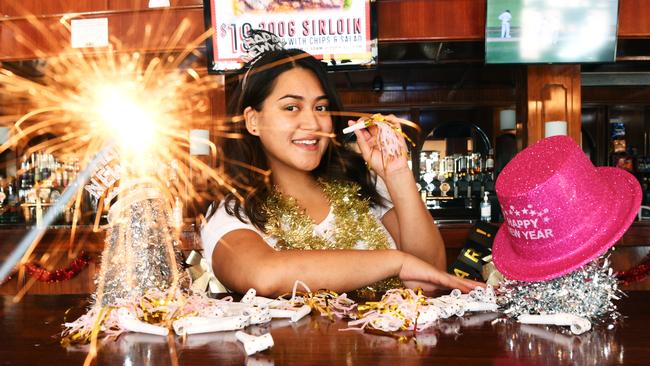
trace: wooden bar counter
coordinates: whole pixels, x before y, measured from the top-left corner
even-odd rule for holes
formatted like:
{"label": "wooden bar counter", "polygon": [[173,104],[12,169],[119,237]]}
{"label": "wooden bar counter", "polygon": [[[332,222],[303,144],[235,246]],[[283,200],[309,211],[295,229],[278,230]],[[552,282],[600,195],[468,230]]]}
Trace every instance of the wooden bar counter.
{"label": "wooden bar counter", "polygon": [[[260,334],[271,332],[275,344],[271,349],[247,358],[241,343],[237,342],[232,331],[189,336],[184,340],[177,336],[163,337],[131,333],[123,335],[116,340],[102,340],[94,365],[275,365],[545,365],[646,365],[650,340],[650,313],[646,310],[650,299],[650,292],[632,292],[619,301],[619,310],[626,318],[611,331],[604,326],[595,326],[591,331],[579,336],[564,333],[557,327],[519,324],[513,320],[496,320],[499,316],[495,313],[479,313],[440,321],[437,325],[402,344],[395,338],[352,331],[339,331],[348,324],[340,319],[333,322],[314,314],[294,324],[280,319],[265,325],[246,328],[247,333]],[[65,318],[74,319],[85,311],[88,296],[74,295],[28,295],[15,305],[9,296],[0,297],[0,363],[4,365],[82,365],[89,346],[62,348],[57,337]]]}

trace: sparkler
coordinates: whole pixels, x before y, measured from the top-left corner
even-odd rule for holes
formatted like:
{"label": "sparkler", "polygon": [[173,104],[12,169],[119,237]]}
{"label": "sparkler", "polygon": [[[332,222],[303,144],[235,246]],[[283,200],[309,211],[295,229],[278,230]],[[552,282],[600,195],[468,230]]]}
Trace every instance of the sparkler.
{"label": "sparkler", "polygon": [[[6,68],[0,68],[0,98],[3,102],[5,115],[0,118],[0,123],[12,121],[10,139],[0,147],[0,152],[23,144],[32,137],[46,133],[57,136],[26,151],[44,151],[62,156],[82,157],[82,172],[53,207],[47,210],[41,226],[46,228],[56,218],[56,214],[75,197],[75,225],[78,220],[81,192],[85,179],[95,173],[99,151],[109,145],[114,146],[119,156],[120,176],[119,187],[104,187],[115,192],[143,179],[158,180],[157,186],[166,190],[166,196],[179,197],[185,202],[200,197],[190,182],[188,172],[190,164],[221,185],[236,191],[223,177],[201,160],[188,154],[188,130],[191,125],[207,125],[212,122],[209,112],[209,93],[224,86],[219,78],[206,76],[191,68],[180,69],[179,65],[209,36],[209,31],[189,44],[177,45],[191,25],[185,19],[171,35],[167,49],[182,49],[178,54],[152,55],[141,52],[122,53],[118,51],[119,42],[100,53],[89,54],[86,50],[74,50],[62,45],[63,52],[45,60],[42,76],[33,81]],[[31,231],[0,267],[0,279],[4,279],[24,255],[24,261],[45,228],[38,228]],[[27,16],[34,28],[40,32],[47,43],[56,42],[54,36],[32,16]],[[159,168],[172,161],[183,164],[177,171],[175,181],[169,182],[167,171]],[[238,137],[228,131],[227,123],[218,124],[212,130],[224,137]],[[22,42],[32,47],[39,45],[21,33]],[[210,146],[213,157],[217,154],[217,147],[209,141],[203,141]],[[64,16],[60,21],[69,29],[68,18]],[[53,49],[52,44],[41,44],[43,50]],[[145,34],[151,34],[151,26],[147,24]],[[101,215],[103,208],[99,206],[97,215]],[[24,108],[9,107],[18,105]]]}

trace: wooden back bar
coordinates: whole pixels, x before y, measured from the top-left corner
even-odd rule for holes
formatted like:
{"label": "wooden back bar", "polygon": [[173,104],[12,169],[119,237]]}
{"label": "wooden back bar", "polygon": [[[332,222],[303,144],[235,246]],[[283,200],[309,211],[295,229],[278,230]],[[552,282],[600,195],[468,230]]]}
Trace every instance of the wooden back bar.
{"label": "wooden back bar", "polygon": [[380,41],[419,41],[442,40],[479,40],[484,38],[485,30],[486,0],[385,0],[378,2],[378,36]]}
{"label": "wooden back bar", "polygon": [[[9,17],[22,17],[28,14],[37,16],[60,15],[67,13],[87,13],[100,12],[123,11],[136,11],[148,9],[149,0],[77,0],[73,1],[67,0],[5,0],[0,3],[0,14]],[[170,0],[170,8],[196,6],[202,7],[204,1],[200,0]]]}
{"label": "wooden back bar", "polygon": [[[80,17],[109,17],[110,35],[119,40],[126,46],[124,50],[169,51],[169,47],[163,40],[153,39],[143,45],[142,30],[128,31],[132,28],[143,29],[145,24],[157,26],[167,25],[166,30],[158,34],[167,35],[185,17],[193,23],[187,35],[187,40],[195,38],[205,31],[202,0],[170,0],[171,8],[148,9],[148,0],[81,0],[77,1],[55,0],[4,0],[0,5],[0,35],[0,60],[30,59],[55,54],[69,43],[69,37],[58,20],[65,14],[76,14]],[[414,41],[459,41],[484,39],[485,29],[486,0],[377,0],[379,42]],[[650,37],[650,7],[646,6],[644,0],[620,0],[618,38]],[[42,54],[29,47],[21,46],[16,39],[16,33],[22,33],[36,41],[44,41],[26,18],[27,14],[35,16],[45,29],[53,29],[56,40],[49,45],[39,42]],[[166,13],[171,14],[168,23],[162,22]]]}
{"label": "wooden back bar", "polygon": [[[184,50],[193,41],[199,38],[204,32],[203,8],[197,7],[190,8],[173,8],[162,10],[153,9],[140,11],[120,10],[105,12],[82,13],[74,19],[98,18],[107,17],[110,42],[116,50],[126,52],[140,51],[162,53]],[[70,45],[70,37],[69,32],[61,21],[61,17],[52,15],[36,19],[28,18],[11,18],[0,21],[0,59],[5,61],[48,57],[68,49]],[[178,40],[172,42],[171,38],[175,30],[179,28],[183,22],[187,23],[187,28]],[[87,50],[89,54],[103,52],[102,48]],[[202,42],[197,45],[202,47]]]}

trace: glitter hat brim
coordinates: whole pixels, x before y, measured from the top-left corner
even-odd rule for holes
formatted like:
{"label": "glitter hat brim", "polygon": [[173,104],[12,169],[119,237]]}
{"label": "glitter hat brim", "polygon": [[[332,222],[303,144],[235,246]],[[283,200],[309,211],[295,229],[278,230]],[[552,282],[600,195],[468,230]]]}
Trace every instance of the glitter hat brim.
{"label": "glitter hat brim", "polygon": [[602,215],[602,221],[593,221],[585,223],[584,229],[554,244],[561,247],[572,248],[566,242],[579,240],[584,243],[574,250],[553,258],[533,258],[520,256],[513,248],[516,243],[512,241],[505,223],[500,226],[493,245],[493,260],[498,270],[509,279],[524,281],[540,281],[549,280],[567,274],[602,255],[620,239],[634,221],[640,207],[642,195],[641,187],[633,175],[619,168],[607,167],[597,167],[598,176],[606,177],[602,180],[610,182],[612,191],[619,193],[614,197],[601,197],[612,204],[606,205]]}

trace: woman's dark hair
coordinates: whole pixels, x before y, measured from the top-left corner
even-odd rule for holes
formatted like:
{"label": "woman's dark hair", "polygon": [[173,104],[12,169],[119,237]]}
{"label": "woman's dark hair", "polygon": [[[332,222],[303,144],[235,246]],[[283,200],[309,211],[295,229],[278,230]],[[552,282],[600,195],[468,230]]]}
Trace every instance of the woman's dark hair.
{"label": "woman's dark hair", "polygon": [[[270,169],[259,137],[249,134],[242,117],[235,124],[233,132],[243,135],[241,139],[224,138],[220,140],[223,170],[234,182],[244,200],[242,203],[232,192],[225,192],[225,207],[227,212],[243,222],[247,219],[255,226],[263,231],[267,220],[263,207],[271,191],[271,184],[268,176],[249,168],[249,166],[264,170]],[[266,98],[271,94],[278,77],[283,73],[295,68],[302,68],[313,72],[320,82],[329,102],[329,108],[331,112],[340,112],[342,108],[338,95],[328,79],[326,70],[322,63],[306,52],[297,49],[269,51],[260,56],[248,70],[238,85],[228,107],[229,115],[241,117],[245,108],[250,107],[260,112]],[[348,126],[338,113],[331,114],[335,136],[335,140],[330,143],[319,164],[311,173],[316,178],[353,182],[359,184],[361,196],[369,198],[371,205],[383,205],[382,198],[376,191],[374,178],[370,175],[362,157],[344,145],[342,129]]]}

